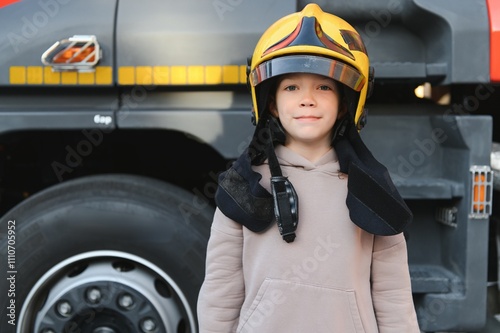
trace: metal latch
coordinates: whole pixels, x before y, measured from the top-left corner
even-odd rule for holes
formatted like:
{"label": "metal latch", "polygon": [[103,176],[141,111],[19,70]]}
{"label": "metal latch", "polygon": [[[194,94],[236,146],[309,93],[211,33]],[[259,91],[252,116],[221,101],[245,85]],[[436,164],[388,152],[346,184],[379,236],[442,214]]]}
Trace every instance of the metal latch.
{"label": "metal latch", "polygon": [[455,228],[457,227],[457,217],[458,209],[455,207],[440,207],[436,209],[436,213],[435,217],[437,221],[445,225]]}
{"label": "metal latch", "polygon": [[95,35],[75,35],[74,36],[57,42],[44,52],[41,58],[42,63],[47,66],[51,66],[54,71],[67,71],[90,72],[95,71],[95,67],[96,65],[102,57],[102,51]]}
{"label": "metal latch", "polygon": [[470,170],[471,176],[471,191],[472,189],[470,212],[469,217],[478,219],[487,218],[492,214],[492,201],[493,179],[493,172],[489,166],[471,166]]}

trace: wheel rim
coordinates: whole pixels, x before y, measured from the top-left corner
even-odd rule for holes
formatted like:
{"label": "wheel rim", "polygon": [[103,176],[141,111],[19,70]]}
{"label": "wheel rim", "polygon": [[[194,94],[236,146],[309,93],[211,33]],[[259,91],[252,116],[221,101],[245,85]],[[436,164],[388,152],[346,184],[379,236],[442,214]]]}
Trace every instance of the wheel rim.
{"label": "wheel rim", "polygon": [[28,331],[36,333],[51,333],[67,331],[77,328],[83,333],[127,333],[138,332],[147,333],[196,332],[194,316],[184,295],[176,283],[158,267],[140,257],[127,253],[115,251],[93,251],[74,256],[59,263],[42,276],[29,293],[20,313],[17,333]]}

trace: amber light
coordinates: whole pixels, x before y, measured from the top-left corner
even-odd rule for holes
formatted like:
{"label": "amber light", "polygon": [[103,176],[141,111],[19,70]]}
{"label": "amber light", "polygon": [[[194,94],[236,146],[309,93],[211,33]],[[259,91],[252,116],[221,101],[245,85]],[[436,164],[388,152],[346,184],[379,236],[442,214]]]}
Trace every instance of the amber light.
{"label": "amber light", "polygon": [[82,50],[82,47],[76,46],[64,50],[57,54],[53,59],[53,63],[77,63],[85,61],[91,62],[95,61],[95,54],[88,59],[85,59],[95,51],[95,47],[91,46],[86,48]]}
{"label": "amber light", "polygon": [[484,204],[476,204],[479,203],[483,203],[485,202],[486,194],[486,188],[485,183],[486,179],[484,174],[476,174],[474,180],[476,184],[482,184],[480,185],[474,185],[474,202],[477,203],[473,205],[474,210],[480,212],[484,211]]}

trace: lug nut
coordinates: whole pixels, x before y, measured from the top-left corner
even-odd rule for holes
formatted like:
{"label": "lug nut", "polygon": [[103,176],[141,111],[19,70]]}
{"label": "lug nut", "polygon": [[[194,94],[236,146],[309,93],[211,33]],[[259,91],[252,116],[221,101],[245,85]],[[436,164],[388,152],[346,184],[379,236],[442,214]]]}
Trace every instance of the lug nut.
{"label": "lug nut", "polygon": [[87,299],[90,303],[95,304],[99,303],[101,299],[102,295],[100,290],[98,288],[94,287],[87,289],[86,294]]}
{"label": "lug nut", "polygon": [[105,326],[103,327],[99,327],[93,330],[92,333],[115,333],[117,332],[113,329]]}
{"label": "lug nut", "polygon": [[49,328],[47,329],[45,329],[40,332],[42,333],[54,333],[56,332]]}
{"label": "lug nut", "polygon": [[119,306],[123,308],[128,310],[129,309],[134,305],[134,301],[131,295],[129,294],[124,294],[120,296],[118,302]]}
{"label": "lug nut", "polygon": [[151,318],[147,318],[143,320],[141,324],[141,328],[144,333],[148,333],[153,332],[156,328],[156,323]]}
{"label": "lug nut", "polygon": [[71,313],[72,311],[72,307],[69,302],[65,301],[62,301],[58,303],[57,307],[57,311],[60,315],[64,317],[68,317]]}

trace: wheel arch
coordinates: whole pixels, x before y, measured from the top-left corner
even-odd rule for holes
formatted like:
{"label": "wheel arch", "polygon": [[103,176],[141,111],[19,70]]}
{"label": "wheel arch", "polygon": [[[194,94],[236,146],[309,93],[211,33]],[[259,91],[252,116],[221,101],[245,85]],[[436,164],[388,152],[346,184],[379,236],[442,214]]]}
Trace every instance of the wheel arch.
{"label": "wheel arch", "polygon": [[121,173],[146,176],[176,185],[189,191],[200,194],[213,203],[213,194],[218,173],[226,168],[229,162],[207,143],[201,141],[193,135],[173,130],[143,129],[115,129],[109,132],[97,129],[77,129],[79,130],[19,131],[5,133],[0,136],[0,186],[3,191],[3,198],[0,202],[0,212],[4,213],[11,208],[33,194],[62,182],[90,175]]}

